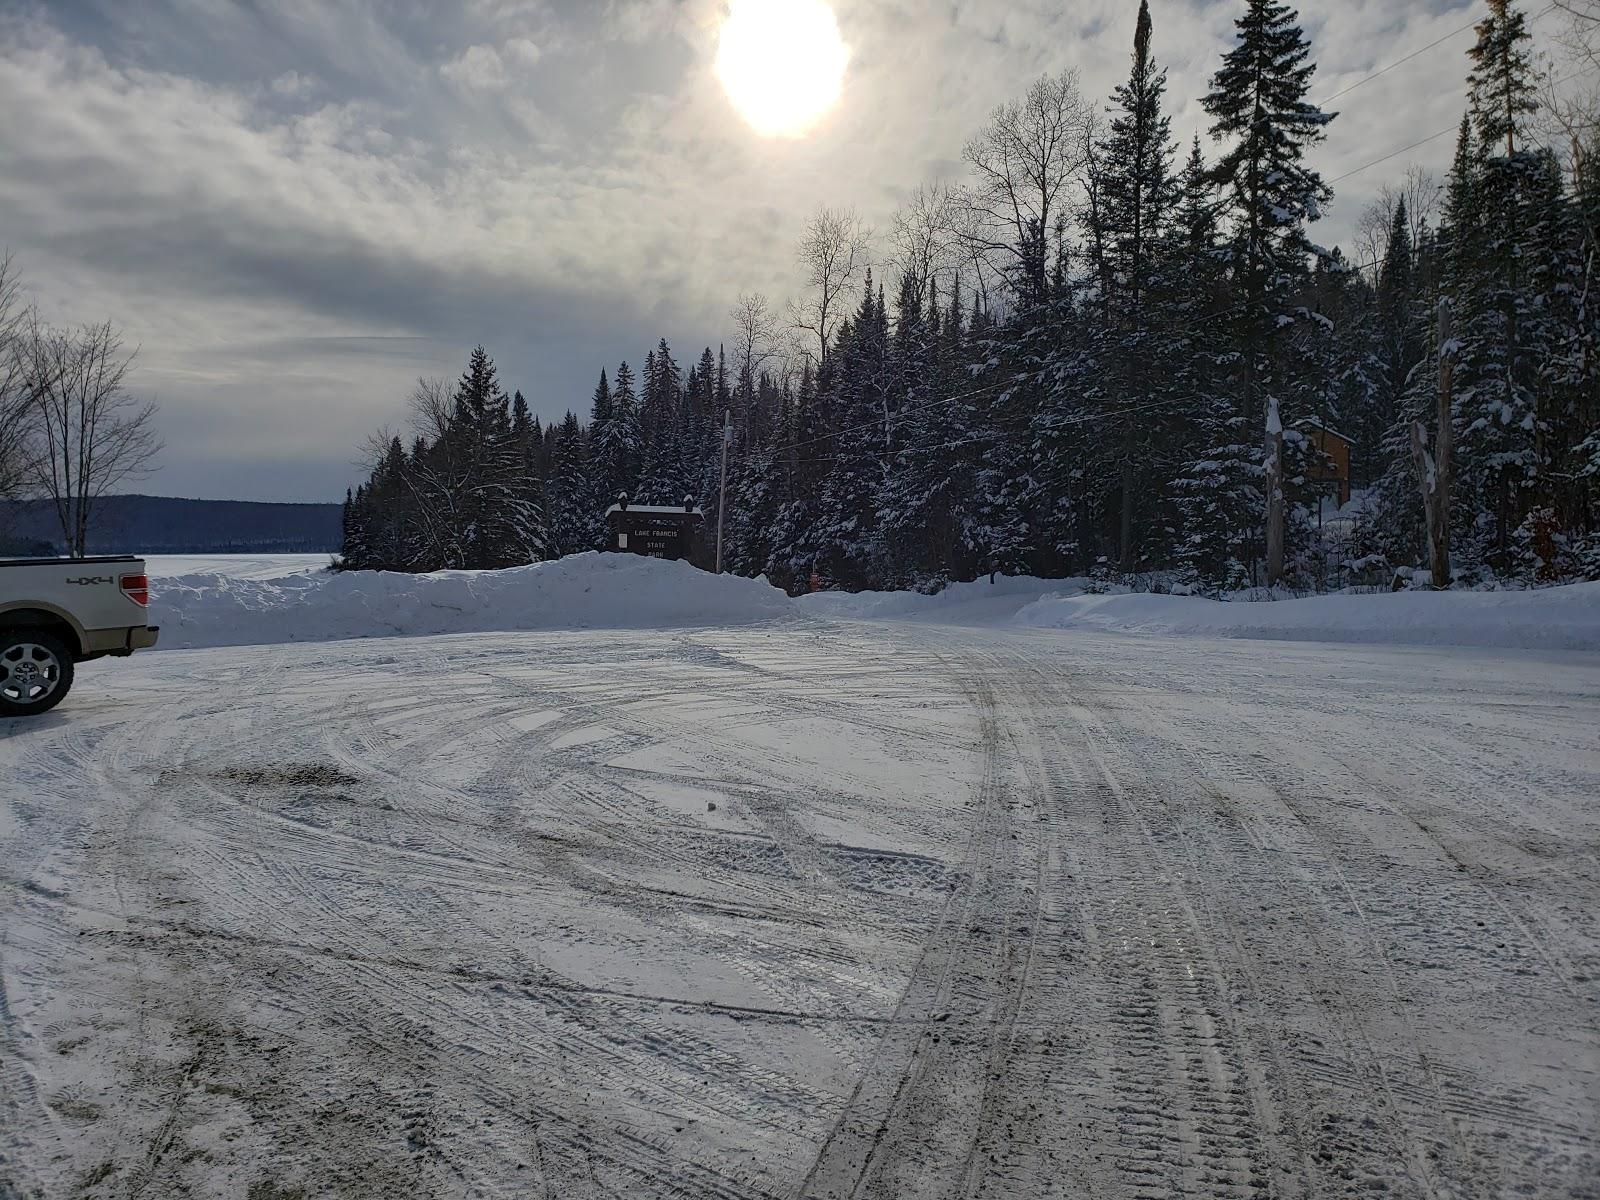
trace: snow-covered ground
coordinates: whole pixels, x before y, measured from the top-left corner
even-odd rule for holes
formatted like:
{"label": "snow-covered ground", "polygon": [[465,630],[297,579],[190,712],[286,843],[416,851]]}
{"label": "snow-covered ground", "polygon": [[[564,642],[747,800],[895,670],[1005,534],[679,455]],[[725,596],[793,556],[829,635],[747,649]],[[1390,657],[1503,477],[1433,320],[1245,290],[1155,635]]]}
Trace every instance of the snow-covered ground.
{"label": "snow-covered ground", "polygon": [[236,579],[267,580],[327,571],[332,555],[323,554],[222,554],[200,555],[154,555],[146,557],[147,567],[152,577],[159,579],[192,575],[213,575]]}
{"label": "snow-covered ground", "polygon": [[[1600,1161],[1600,654],[1325,645],[1000,627],[1008,618],[861,621],[768,602],[751,584],[682,585],[743,622],[688,621],[670,569],[647,563],[624,610],[592,591],[596,629],[404,637],[163,652],[84,668],[76,694],[51,716],[0,726],[0,1195],[88,1197],[713,1197],[1594,1197]],[[479,626],[527,580],[491,597],[462,583]],[[546,613],[581,614],[550,577]]]}

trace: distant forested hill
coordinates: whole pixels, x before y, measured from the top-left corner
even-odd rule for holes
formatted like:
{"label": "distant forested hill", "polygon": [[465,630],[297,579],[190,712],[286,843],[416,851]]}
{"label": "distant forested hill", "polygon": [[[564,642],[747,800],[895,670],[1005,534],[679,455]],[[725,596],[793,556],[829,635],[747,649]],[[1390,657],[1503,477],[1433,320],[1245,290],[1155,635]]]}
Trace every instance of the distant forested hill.
{"label": "distant forested hill", "polygon": [[[88,545],[89,553],[316,553],[337,551],[341,540],[341,505],[332,504],[261,503],[126,495],[105,498]],[[61,539],[53,510],[47,502],[35,501],[0,507],[0,553],[9,544],[49,543],[59,550]]]}

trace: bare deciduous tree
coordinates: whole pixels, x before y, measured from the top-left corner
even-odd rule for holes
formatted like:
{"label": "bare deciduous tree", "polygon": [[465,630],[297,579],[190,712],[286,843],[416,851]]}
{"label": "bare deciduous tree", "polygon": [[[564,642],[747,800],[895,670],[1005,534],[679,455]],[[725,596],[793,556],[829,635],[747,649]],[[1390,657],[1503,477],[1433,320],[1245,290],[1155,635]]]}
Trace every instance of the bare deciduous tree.
{"label": "bare deciduous tree", "polygon": [[1043,242],[1057,227],[1057,218],[1067,209],[1067,191],[1081,176],[1087,163],[1094,120],[1092,107],[1083,97],[1075,69],[1037,79],[1023,99],[995,108],[986,127],[965,146],[964,157],[976,179],[964,198],[972,217],[964,233],[976,249],[1009,258],[1036,295],[1043,293],[1050,261]]}
{"label": "bare deciduous tree", "polygon": [[798,257],[804,272],[807,294],[805,299],[792,305],[790,315],[793,327],[816,339],[819,363],[825,361],[851,289],[867,267],[871,232],[853,211],[822,208],[814,215],[798,248]]}
{"label": "bare deciduous tree", "polygon": [[125,383],[135,355],[125,350],[119,332],[109,323],[70,330],[49,328],[33,317],[20,335],[22,384],[27,393],[32,427],[26,450],[26,469],[31,485],[53,504],[69,555],[82,558],[100,501],[119,485],[147,474],[161,445],[154,430],[156,404],[130,395]]}
{"label": "bare deciduous tree", "polygon": [[[444,562],[454,566],[461,564],[463,551],[453,531],[460,529],[470,483],[468,467],[457,454],[447,452],[401,463],[397,482],[411,495],[418,526],[413,532],[418,544],[414,551],[428,561]],[[454,393],[447,379],[419,377],[409,399],[413,430],[431,446],[447,445],[454,412]]]}
{"label": "bare deciduous tree", "polygon": [[1420,244],[1423,230],[1432,224],[1443,189],[1435,173],[1413,164],[1407,170],[1402,183],[1384,185],[1377,198],[1370,203],[1359,218],[1355,238],[1355,247],[1358,263],[1375,281],[1377,272],[1388,252],[1388,243],[1397,206],[1403,199],[1406,209],[1408,230],[1412,246]]}
{"label": "bare deciduous tree", "polygon": [[1540,87],[1539,131],[1543,139],[1558,153],[1580,192],[1593,185],[1592,173],[1600,168],[1593,159],[1600,153],[1600,0],[1555,0],[1554,7],[1562,13],[1566,23],[1554,39],[1556,51]]}
{"label": "bare deciduous tree", "polygon": [[29,406],[30,397],[24,385],[22,338],[26,315],[21,281],[11,256],[0,257],[0,501],[16,499],[23,491],[27,482],[26,447],[33,422]]}
{"label": "bare deciduous tree", "polygon": [[[431,443],[437,443],[448,431],[453,410],[453,392],[450,384],[445,379],[434,377],[419,377],[408,400],[414,432]],[[387,452],[387,438],[380,450],[380,455]]]}
{"label": "bare deciduous tree", "polygon": [[747,402],[759,374],[768,362],[779,353],[776,343],[779,323],[766,296],[760,293],[746,293],[740,295],[730,314],[735,326],[735,358],[740,370],[739,386]]}
{"label": "bare deciduous tree", "polygon": [[1386,256],[1394,212],[1389,196],[1381,194],[1366,205],[1358,218],[1353,239],[1357,262],[1369,280],[1375,280],[1380,266]]}
{"label": "bare deciduous tree", "polygon": [[963,224],[960,201],[955,191],[947,184],[926,184],[919,187],[895,214],[891,237],[892,251],[891,262],[902,277],[910,280],[913,299],[920,309],[946,276],[954,273],[959,261],[958,236]]}

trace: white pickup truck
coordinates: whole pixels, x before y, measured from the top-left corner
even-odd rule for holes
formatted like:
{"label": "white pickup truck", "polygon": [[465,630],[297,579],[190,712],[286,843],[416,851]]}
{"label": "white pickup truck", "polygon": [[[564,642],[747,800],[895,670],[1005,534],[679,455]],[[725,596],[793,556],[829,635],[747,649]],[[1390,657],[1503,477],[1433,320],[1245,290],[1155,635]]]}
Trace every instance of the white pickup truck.
{"label": "white pickup truck", "polygon": [[156,644],[160,629],[148,624],[149,585],[144,561],[130,556],[71,559],[0,559],[0,717],[29,716],[49,711],[64,698],[73,684],[75,664],[108,656],[124,657]]}

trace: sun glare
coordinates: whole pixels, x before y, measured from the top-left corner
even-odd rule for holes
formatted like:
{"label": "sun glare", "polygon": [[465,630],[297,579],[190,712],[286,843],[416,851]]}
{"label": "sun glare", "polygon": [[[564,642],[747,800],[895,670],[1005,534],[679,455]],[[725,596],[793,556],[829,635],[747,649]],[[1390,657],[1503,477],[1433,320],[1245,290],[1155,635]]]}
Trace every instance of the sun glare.
{"label": "sun glare", "polygon": [[758,133],[771,137],[799,138],[809,132],[839,98],[848,56],[831,6],[823,0],[731,0],[729,15],[721,31],[715,70],[733,104]]}

